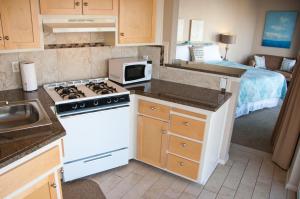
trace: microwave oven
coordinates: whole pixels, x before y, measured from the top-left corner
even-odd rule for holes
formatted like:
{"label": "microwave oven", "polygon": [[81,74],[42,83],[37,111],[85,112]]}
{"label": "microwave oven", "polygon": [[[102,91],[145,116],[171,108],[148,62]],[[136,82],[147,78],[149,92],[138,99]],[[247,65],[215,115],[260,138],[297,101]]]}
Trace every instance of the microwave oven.
{"label": "microwave oven", "polygon": [[116,59],[110,59],[109,62],[109,79],[116,82],[124,85],[139,82],[151,80],[152,74],[152,61],[146,60],[140,60],[136,58],[118,58]]}

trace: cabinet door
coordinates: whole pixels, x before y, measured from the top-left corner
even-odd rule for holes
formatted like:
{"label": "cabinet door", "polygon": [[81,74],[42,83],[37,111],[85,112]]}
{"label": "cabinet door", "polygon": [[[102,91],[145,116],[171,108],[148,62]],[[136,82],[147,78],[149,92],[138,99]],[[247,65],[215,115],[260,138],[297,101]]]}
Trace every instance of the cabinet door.
{"label": "cabinet door", "polygon": [[140,43],[153,43],[155,40],[156,15],[156,0],[120,0],[119,23],[119,44]]}
{"label": "cabinet door", "polygon": [[0,0],[0,6],[1,4],[0,10],[2,22],[2,28],[4,37],[5,47],[7,49],[11,49],[34,48],[38,48],[40,45],[39,31],[38,14],[38,0]]}
{"label": "cabinet door", "polygon": [[139,116],[138,121],[138,159],[146,163],[148,163],[155,166],[162,167],[164,166],[166,150],[166,146],[167,142],[166,138],[167,134],[166,134],[168,126],[168,123],[158,120],[150,118],[143,116]]}
{"label": "cabinet door", "polygon": [[40,181],[31,188],[20,195],[18,198],[31,199],[55,199],[59,198],[58,196],[60,193],[59,189],[58,191],[57,189],[61,188],[55,184],[55,179],[54,174],[52,174]]}
{"label": "cabinet door", "polygon": [[75,14],[73,15],[80,14],[78,15],[82,14],[82,0],[40,0],[40,4],[41,14],[46,15],[68,15]]}
{"label": "cabinet door", "polygon": [[2,28],[1,15],[0,17],[0,49],[3,49],[4,47],[4,39],[3,35]]}
{"label": "cabinet door", "polygon": [[83,14],[88,15],[106,15],[117,16],[118,14],[118,0],[83,0]]}

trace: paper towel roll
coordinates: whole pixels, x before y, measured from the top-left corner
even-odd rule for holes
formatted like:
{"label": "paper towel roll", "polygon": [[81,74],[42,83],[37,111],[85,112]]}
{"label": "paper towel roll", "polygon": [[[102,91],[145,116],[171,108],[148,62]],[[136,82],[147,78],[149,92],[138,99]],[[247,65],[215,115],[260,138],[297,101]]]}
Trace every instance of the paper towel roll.
{"label": "paper towel roll", "polygon": [[38,86],[37,85],[37,80],[36,76],[35,63],[31,62],[22,62],[20,66],[20,70],[22,79],[23,89],[25,91],[33,91],[37,90]]}

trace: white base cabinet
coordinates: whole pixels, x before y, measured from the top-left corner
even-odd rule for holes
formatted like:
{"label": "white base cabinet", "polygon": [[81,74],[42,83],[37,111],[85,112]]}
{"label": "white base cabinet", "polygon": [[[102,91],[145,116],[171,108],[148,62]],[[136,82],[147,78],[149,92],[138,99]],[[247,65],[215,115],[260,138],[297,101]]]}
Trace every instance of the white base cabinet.
{"label": "white base cabinet", "polygon": [[226,162],[226,160],[221,160],[219,157],[225,126],[225,118],[229,103],[229,100],[215,112],[187,106],[180,104],[174,103],[138,95],[131,95],[131,133],[130,137],[131,143],[129,147],[130,154],[130,158],[135,159],[167,171],[190,180],[197,182],[204,185],[218,164]]}

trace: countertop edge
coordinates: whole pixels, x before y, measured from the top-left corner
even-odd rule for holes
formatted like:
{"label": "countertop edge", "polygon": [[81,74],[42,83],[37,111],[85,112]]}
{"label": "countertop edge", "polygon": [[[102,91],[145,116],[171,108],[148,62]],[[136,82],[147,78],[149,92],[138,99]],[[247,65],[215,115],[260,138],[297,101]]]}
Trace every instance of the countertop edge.
{"label": "countertop edge", "polygon": [[[223,75],[236,78],[241,78],[242,76],[242,75],[247,71],[243,69],[231,68],[229,69],[234,70],[238,71],[235,73],[225,72],[213,70],[206,69],[200,68],[202,66],[196,67],[187,67],[175,64],[165,64],[165,67],[173,68],[178,69],[192,71],[208,73],[218,75]],[[214,68],[218,67],[224,69],[224,67],[215,65],[213,65]]]}

